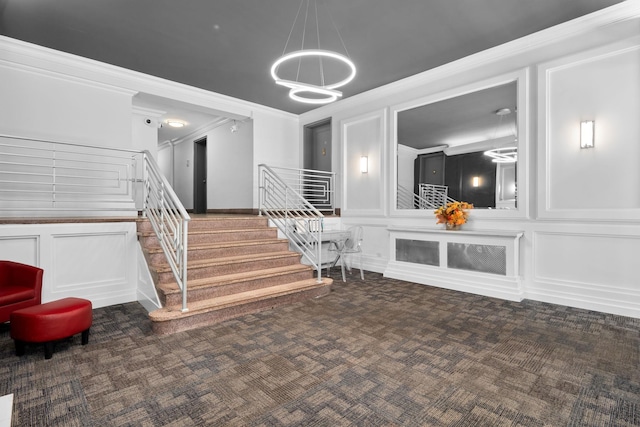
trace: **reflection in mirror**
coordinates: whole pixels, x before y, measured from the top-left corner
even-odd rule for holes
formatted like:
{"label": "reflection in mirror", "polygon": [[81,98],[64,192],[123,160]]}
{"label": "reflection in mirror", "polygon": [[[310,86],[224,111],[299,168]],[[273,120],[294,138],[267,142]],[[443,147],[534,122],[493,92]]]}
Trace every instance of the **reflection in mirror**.
{"label": "reflection in mirror", "polygon": [[516,81],[402,111],[397,112],[397,181],[397,209],[433,209],[449,201],[456,200],[473,203],[476,208],[513,209],[517,207],[516,177],[517,173],[517,88]]}

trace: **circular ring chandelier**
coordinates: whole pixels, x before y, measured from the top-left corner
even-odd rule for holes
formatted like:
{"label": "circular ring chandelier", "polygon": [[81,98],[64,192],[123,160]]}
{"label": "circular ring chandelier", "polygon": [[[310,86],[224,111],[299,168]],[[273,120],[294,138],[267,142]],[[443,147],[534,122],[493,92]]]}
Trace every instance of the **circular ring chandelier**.
{"label": "circular ring chandelier", "polygon": [[[299,8],[284,49],[283,55],[276,60],[271,67],[271,75],[276,84],[290,88],[289,97],[293,100],[300,102],[312,104],[325,104],[335,101],[342,96],[342,92],[336,89],[349,83],[355,78],[356,72],[355,64],[351,60],[336,25],[329,14],[329,18],[347,56],[331,50],[322,49],[320,45],[320,28],[318,14],[317,0],[301,0]],[[320,80],[318,84],[309,81],[308,76],[306,82],[301,73],[302,59],[314,59],[318,60]],[[306,1],[306,13],[303,13],[304,17],[301,38],[301,49],[286,53],[288,44],[291,38]],[[344,79],[331,83],[325,83],[324,59],[328,59],[328,65],[346,67],[346,74]],[[315,15],[316,49],[305,48],[305,37],[310,14]],[[293,60],[298,60],[297,73],[293,80],[281,78],[279,74],[279,67],[284,64],[290,65]],[[344,70],[339,68],[331,74],[333,79],[336,75],[340,76]],[[316,12],[310,12],[311,8]]]}
{"label": "circular ring chandelier", "polygon": [[[342,96],[342,92],[334,90],[347,84],[353,80],[356,74],[355,64],[350,59],[343,55],[332,51],[317,49],[308,49],[291,52],[282,56],[275,61],[271,68],[271,75],[277,85],[278,84],[290,88],[289,97],[300,102],[315,104],[322,104],[332,102]],[[349,68],[349,75],[344,79],[334,83],[320,86],[306,83],[282,79],[277,74],[279,66],[287,61],[305,57],[327,57],[343,63]],[[300,96],[299,93],[311,93],[321,95],[326,95],[323,98]]]}
{"label": "circular ring chandelier", "polygon": [[517,147],[505,147],[489,150],[484,152],[484,156],[485,155],[492,158],[492,162],[499,163],[513,163],[517,161]]}

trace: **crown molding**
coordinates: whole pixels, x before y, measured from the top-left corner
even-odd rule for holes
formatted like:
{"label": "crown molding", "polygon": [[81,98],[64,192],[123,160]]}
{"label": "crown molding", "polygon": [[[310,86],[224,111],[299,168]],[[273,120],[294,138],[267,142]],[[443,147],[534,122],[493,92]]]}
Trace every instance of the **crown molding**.
{"label": "crown molding", "polygon": [[154,109],[133,105],[132,108],[132,112],[135,114],[157,118],[162,117],[165,113],[166,115],[166,111]]}
{"label": "crown molding", "polygon": [[16,63],[8,61],[0,57],[0,67],[17,70],[54,79],[70,82],[92,88],[96,88],[130,96],[137,95],[138,91],[90,80],[85,78],[63,74],[58,72],[34,66]]}

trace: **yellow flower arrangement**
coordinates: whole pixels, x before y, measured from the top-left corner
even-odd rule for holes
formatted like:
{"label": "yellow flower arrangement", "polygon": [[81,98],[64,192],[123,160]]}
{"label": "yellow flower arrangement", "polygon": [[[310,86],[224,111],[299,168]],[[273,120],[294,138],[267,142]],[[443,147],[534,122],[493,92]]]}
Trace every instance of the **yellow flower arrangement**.
{"label": "yellow flower arrangement", "polygon": [[473,204],[465,202],[456,202],[448,202],[445,206],[439,206],[434,212],[437,219],[437,224],[444,223],[453,226],[457,226],[467,223],[468,209],[473,209]]}

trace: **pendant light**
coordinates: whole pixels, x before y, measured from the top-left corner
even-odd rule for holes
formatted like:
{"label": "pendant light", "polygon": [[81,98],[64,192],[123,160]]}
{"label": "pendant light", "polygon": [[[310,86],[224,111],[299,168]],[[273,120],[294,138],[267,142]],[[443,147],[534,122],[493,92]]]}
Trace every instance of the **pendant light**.
{"label": "pendant light", "polygon": [[[508,147],[498,148],[486,151],[482,154],[492,158],[492,162],[499,163],[513,163],[517,162],[517,153],[518,151],[517,146],[510,146]],[[505,116],[512,113],[511,109],[507,108],[501,108],[494,113],[499,117],[494,134],[497,134],[498,129],[501,127],[503,119]],[[516,132],[514,129],[514,142],[517,142]]]}
{"label": "pendant light", "polygon": [[[283,51],[283,55],[274,62],[271,68],[271,75],[277,85],[289,88],[289,97],[295,101],[312,104],[324,104],[332,102],[341,97],[343,93],[335,89],[345,85],[352,81],[356,74],[356,67],[349,57],[343,40],[330,15],[328,17],[340,41],[345,54],[323,48],[321,42],[317,0],[301,0],[300,5]],[[300,35],[300,49],[287,52],[294,30],[301,25],[302,29]],[[312,76],[308,74],[309,64],[319,71]],[[304,17],[302,24],[298,23],[302,18],[301,10],[306,4]],[[329,82],[324,78],[329,76],[336,81]],[[315,26],[315,35],[311,37],[313,32]],[[306,43],[308,38],[312,43]],[[314,44],[310,47],[306,44]]]}

